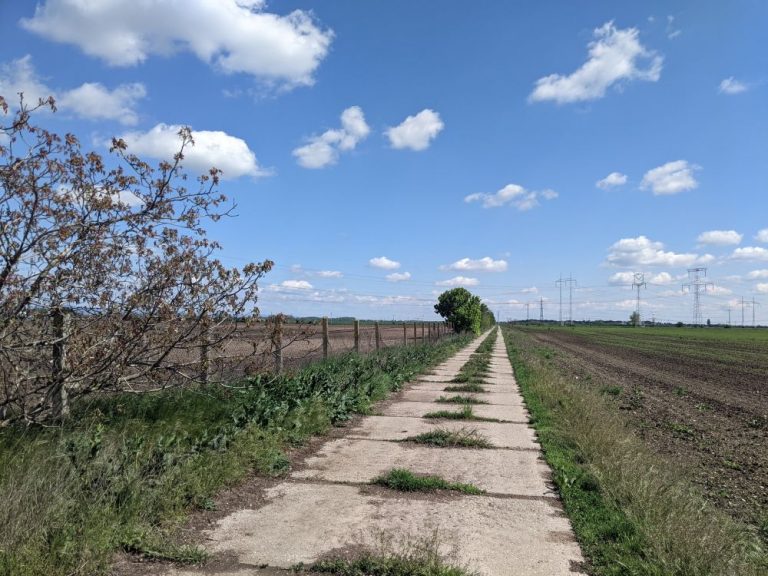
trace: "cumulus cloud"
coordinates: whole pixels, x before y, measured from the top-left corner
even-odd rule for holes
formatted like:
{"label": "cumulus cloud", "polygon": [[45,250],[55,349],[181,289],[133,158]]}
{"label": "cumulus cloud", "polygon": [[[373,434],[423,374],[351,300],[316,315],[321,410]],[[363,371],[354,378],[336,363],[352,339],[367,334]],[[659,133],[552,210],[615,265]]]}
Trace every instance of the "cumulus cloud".
{"label": "cumulus cloud", "polygon": [[612,172],[607,176],[596,183],[597,187],[604,190],[608,190],[612,188],[626,184],[628,177],[620,172]]}
{"label": "cumulus cloud", "polygon": [[293,154],[301,166],[312,169],[322,168],[337,163],[340,151],[348,151],[354,149],[359,142],[368,136],[370,129],[365,120],[362,109],[356,105],[344,110],[341,115],[341,128],[327,130],[321,135],[308,138],[308,143],[293,150]]}
{"label": "cumulus cloud", "polygon": [[667,272],[661,272],[651,277],[647,281],[652,284],[661,285],[670,284],[676,280]]}
{"label": "cumulus cloud", "polygon": [[138,114],[135,109],[138,101],[146,97],[146,90],[143,84],[139,83],[122,84],[111,90],[99,83],[85,83],[73,89],[55,89],[48,86],[41,80],[35,69],[30,54],[16,60],[0,65],[0,92],[8,99],[20,92],[24,93],[25,100],[29,103],[36,103],[38,99],[53,96],[61,112],[71,113],[78,117],[91,120],[114,120],[124,125],[132,126],[138,122]]}
{"label": "cumulus cloud", "polygon": [[476,193],[468,195],[464,199],[465,203],[481,202],[484,208],[489,208],[500,207],[508,204],[513,206],[520,211],[526,211],[532,209],[540,204],[539,199],[550,200],[554,199],[558,197],[558,193],[553,190],[548,189],[541,191],[530,191],[519,185],[515,184],[509,184],[494,194]]}
{"label": "cumulus cloud", "polygon": [[400,268],[401,264],[398,262],[390,259],[385,256],[377,257],[369,259],[369,265],[373,267],[388,270],[392,270]]}
{"label": "cumulus cloud", "polygon": [[732,255],[733,259],[741,260],[764,261],[768,261],[768,249],[761,247],[744,247],[735,249]]}
{"label": "cumulus cloud", "polygon": [[634,281],[634,272],[625,271],[615,273],[609,277],[608,282],[612,285],[631,285]]}
{"label": "cumulus cloud", "polygon": [[386,279],[391,282],[400,282],[410,280],[411,276],[410,272],[404,272],[402,273],[393,273],[386,275]]}
{"label": "cumulus cloud", "polygon": [[190,52],[199,59],[226,74],[243,73],[271,82],[277,82],[287,87],[313,84],[313,73],[327,54],[333,38],[333,31],[320,29],[309,12],[297,10],[283,16],[264,11],[265,2],[249,0],[198,0],[191,2],[176,0],[157,0],[150,2],[137,2],[129,0],[112,0],[94,3],[77,0],[47,0],[37,5],[34,17],[21,19],[21,26],[50,40],[77,46],[87,55],[99,58],[112,66],[130,66],[140,64],[153,55],[169,56],[179,52]]}
{"label": "cumulus cloud", "polygon": [[722,246],[735,245],[740,243],[743,237],[743,235],[733,230],[714,230],[701,233],[696,240],[701,244],[716,245]]}
{"label": "cumulus cloud", "polygon": [[[202,131],[192,130],[194,145],[185,148],[183,164],[186,169],[194,173],[205,173],[213,166],[222,171],[222,178],[232,179],[244,176],[258,177],[269,173],[260,167],[254,154],[245,141],[221,131]],[[165,160],[169,160],[179,151],[180,141],[178,134],[182,127],[177,125],[168,125],[161,123],[146,132],[135,131],[124,134],[122,138],[128,146],[129,152],[142,156],[147,156]]]}
{"label": "cumulus cloud", "polygon": [[742,93],[748,90],[748,86],[744,83],[737,80],[732,76],[723,80],[722,80],[719,86],[718,92],[729,95],[733,95],[737,94]]}
{"label": "cumulus cloud", "polygon": [[653,241],[642,235],[635,238],[627,238],[621,239],[612,245],[609,249],[606,261],[608,265],[620,267],[642,267],[657,266],[680,267],[711,262],[714,258],[709,254],[701,255],[690,253],[676,253],[664,250],[663,243]]}
{"label": "cumulus cloud", "polygon": [[641,183],[640,188],[644,190],[651,189],[654,195],[673,195],[685,191],[694,189],[698,187],[698,183],[694,177],[694,171],[699,170],[699,166],[691,164],[684,160],[678,160],[663,165],[650,170],[645,174]]}
{"label": "cumulus cloud", "polygon": [[768,293],[768,283],[758,283],[756,286],[756,290],[761,293]]}
{"label": "cumulus cloud", "polygon": [[452,287],[465,286],[463,287],[471,286],[475,286],[479,284],[479,280],[475,278],[461,276],[457,276],[446,280],[436,282],[437,286]]}
{"label": "cumulus cloud", "polygon": [[560,104],[599,99],[605,96],[607,90],[614,85],[618,87],[633,80],[639,80],[655,82],[659,80],[663,61],[662,57],[644,47],[639,40],[639,31],[635,28],[617,29],[611,20],[593,31],[594,40],[588,44],[589,58],[579,69],[569,75],[552,74],[538,79],[535,88],[529,97],[529,101],[535,102],[551,100]]}
{"label": "cumulus cloud", "polygon": [[438,113],[430,109],[426,109],[413,116],[408,116],[402,123],[397,126],[388,128],[385,133],[389,140],[392,147],[398,149],[402,149],[407,148],[416,151],[420,151],[428,148],[430,144],[444,128],[444,124],[441,119]]}
{"label": "cumulus cloud", "polygon": [[506,261],[501,259],[495,260],[489,257],[484,257],[476,260],[465,258],[461,259],[451,264],[441,266],[440,269],[445,270],[468,271],[502,272],[507,270],[508,265]]}
{"label": "cumulus cloud", "polygon": [[304,280],[286,280],[278,284],[271,284],[268,288],[269,291],[277,292],[288,291],[294,291],[298,290],[301,291],[313,289],[313,286],[308,282]]}
{"label": "cumulus cloud", "polygon": [[322,270],[324,271],[320,271],[312,273],[314,275],[321,278],[342,278],[343,276],[342,272],[338,271]]}
{"label": "cumulus cloud", "polygon": [[755,239],[760,242],[764,243],[768,243],[768,228],[764,229],[762,229],[756,234]]}
{"label": "cumulus cloud", "polygon": [[751,271],[747,274],[747,278],[752,279],[768,279],[768,269],[760,269]]}

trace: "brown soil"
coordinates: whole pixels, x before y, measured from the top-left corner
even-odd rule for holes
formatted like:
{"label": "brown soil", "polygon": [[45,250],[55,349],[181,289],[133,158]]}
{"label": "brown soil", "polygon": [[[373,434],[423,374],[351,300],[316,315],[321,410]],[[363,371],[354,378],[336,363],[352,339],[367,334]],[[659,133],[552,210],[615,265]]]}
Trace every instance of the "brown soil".
{"label": "brown soil", "polygon": [[579,380],[604,392],[607,398],[613,399],[648,446],[688,469],[694,482],[702,488],[707,498],[736,518],[760,527],[765,537],[768,531],[768,350],[740,349],[738,343],[717,341],[697,342],[695,346],[675,345],[674,341],[658,346],[643,344],[634,349],[618,339],[614,345],[590,332],[559,330],[530,330],[529,334],[535,341],[557,351],[552,358],[556,364]]}

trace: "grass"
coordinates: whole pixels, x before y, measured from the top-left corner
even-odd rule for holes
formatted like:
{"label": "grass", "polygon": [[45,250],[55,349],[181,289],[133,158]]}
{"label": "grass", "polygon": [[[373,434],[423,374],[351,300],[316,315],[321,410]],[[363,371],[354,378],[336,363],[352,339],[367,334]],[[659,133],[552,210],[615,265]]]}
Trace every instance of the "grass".
{"label": "grass", "polygon": [[435,400],[438,403],[463,404],[488,404],[488,402],[483,400],[468,396],[457,395],[449,397],[442,396]]}
{"label": "grass", "polygon": [[493,448],[493,445],[481,434],[475,429],[462,428],[458,430],[449,430],[439,428],[414,436],[406,438],[405,441],[441,447],[462,447],[485,448]]}
{"label": "grass", "polygon": [[707,503],[691,484],[674,466],[648,451],[627,427],[612,402],[598,391],[578,384],[555,368],[520,331],[509,330],[506,334],[508,350],[522,392],[566,510],[590,566],[589,572],[597,576],[640,574],[654,576],[753,576],[768,573],[768,560],[756,534]]}
{"label": "grass", "polygon": [[480,495],[485,493],[485,491],[471,484],[449,482],[438,476],[430,475],[417,475],[406,469],[392,469],[386,475],[378,477],[371,482],[373,484],[404,492],[431,492],[439,490],[444,490],[460,492],[464,494],[475,495]]}
{"label": "grass", "polygon": [[444,388],[444,391],[449,392],[457,392],[480,393],[484,393],[488,391],[482,385],[475,383],[471,383],[473,384],[468,384],[448,386]]}
{"label": "grass", "polygon": [[489,370],[490,358],[497,336],[497,330],[494,329],[483,341],[474,353],[470,357],[468,361],[464,364],[457,375],[452,381],[456,383],[478,384],[482,384]]}
{"label": "grass", "polygon": [[502,420],[477,416],[473,411],[471,406],[465,405],[459,412],[455,411],[441,410],[425,414],[423,417],[429,419],[467,420],[472,421],[502,422]]}
{"label": "grass", "polygon": [[459,338],[432,345],[392,348],[367,356],[349,355],[313,365],[292,375],[256,377],[232,386],[169,390],[156,394],[103,397],[73,406],[73,417],[61,428],[5,428],[0,433],[0,576],[88,576],[108,573],[114,552],[120,549],[154,558],[196,563],[205,557],[200,549],[178,545],[175,535],[191,509],[211,509],[215,495],[223,488],[238,483],[252,470],[267,476],[284,474],[289,466],[285,450],[360,412],[368,412],[372,403],[399,388],[416,374],[449,357],[469,339]]}

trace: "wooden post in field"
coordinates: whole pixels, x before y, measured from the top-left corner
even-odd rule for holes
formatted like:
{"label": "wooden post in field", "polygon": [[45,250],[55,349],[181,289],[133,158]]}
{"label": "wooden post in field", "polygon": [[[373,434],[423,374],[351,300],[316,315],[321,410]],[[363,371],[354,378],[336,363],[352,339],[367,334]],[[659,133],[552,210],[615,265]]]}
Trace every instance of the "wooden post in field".
{"label": "wooden post in field", "polygon": [[413,327],[413,333],[414,345],[416,345],[417,341],[417,324],[418,323],[414,322]]}
{"label": "wooden post in field", "polygon": [[322,321],[322,335],[323,357],[325,359],[327,359],[329,355],[329,337],[328,318],[323,316]]}
{"label": "wooden post in field", "polygon": [[421,324],[421,338],[423,344],[425,340],[425,325],[423,321]]}
{"label": "wooden post in field", "polygon": [[356,353],[360,354],[360,327],[359,320],[354,320],[354,349]]}
{"label": "wooden post in field", "polygon": [[375,322],[375,346],[377,351],[379,350],[381,346],[381,341],[379,321]]}
{"label": "wooden post in field", "polygon": [[210,323],[207,313],[204,312],[200,320],[200,380],[203,385],[208,385],[210,377]]}
{"label": "wooden post in field", "polygon": [[406,346],[407,346],[407,326],[404,322],[403,324],[403,345]]}
{"label": "wooden post in field", "polygon": [[283,329],[283,314],[278,314],[275,318],[272,334],[271,334],[274,359],[274,370],[277,375],[281,374],[283,370],[283,345],[282,341]]}
{"label": "wooden post in field", "polygon": [[51,313],[53,334],[52,357],[52,387],[53,417],[58,420],[64,420],[69,414],[68,392],[65,384],[66,358],[66,340],[69,330],[69,315],[57,307]]}

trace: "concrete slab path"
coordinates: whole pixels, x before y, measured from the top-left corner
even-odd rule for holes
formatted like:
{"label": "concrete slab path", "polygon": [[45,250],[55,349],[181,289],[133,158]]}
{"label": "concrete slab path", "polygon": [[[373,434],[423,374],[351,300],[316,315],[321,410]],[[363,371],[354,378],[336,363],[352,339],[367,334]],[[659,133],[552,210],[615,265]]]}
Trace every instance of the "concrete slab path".
{"label": "concrete slab path", "polygon": [[[285,480],[266,491],[266,504],[256,509],[243,509],[223,518],[206,534],[210,553],[236,559],[225,572],[232,576],[272,574],[300,563],[309,564],[328,554],[352,545],[374,545],[381,533],[417,535],[437,528],[446,544],[457,551],[459,561],[483,576],[556,576],[581,573],[582,555],[550,481],[550,472],[541,454],[509,362],[500,329],[490,361],[487,393],[471,395],[489,403],[472,406],[476,415],[500,419],[504,422],[440,420],[425,419],[423,414],[440,410],[460,411],[461,406],[434,402],[442,395],[453,395],[444,391],[485,335],[441,365],[419,378],[377,415],[364,418],[342,438],[330,440]],[[431,495],[407,494],[369,485],[370,481],[393,468],[407,468],[416,474],[437,474],[450,481],[471,483],[488,492],[481,496],[454,494]],[[438,428],[450,430],[473,429],[494,445],[490,449],[429,447],[401,441]],[[187,568],[166,570],[165,576],[188,576],[218,572]]]}

